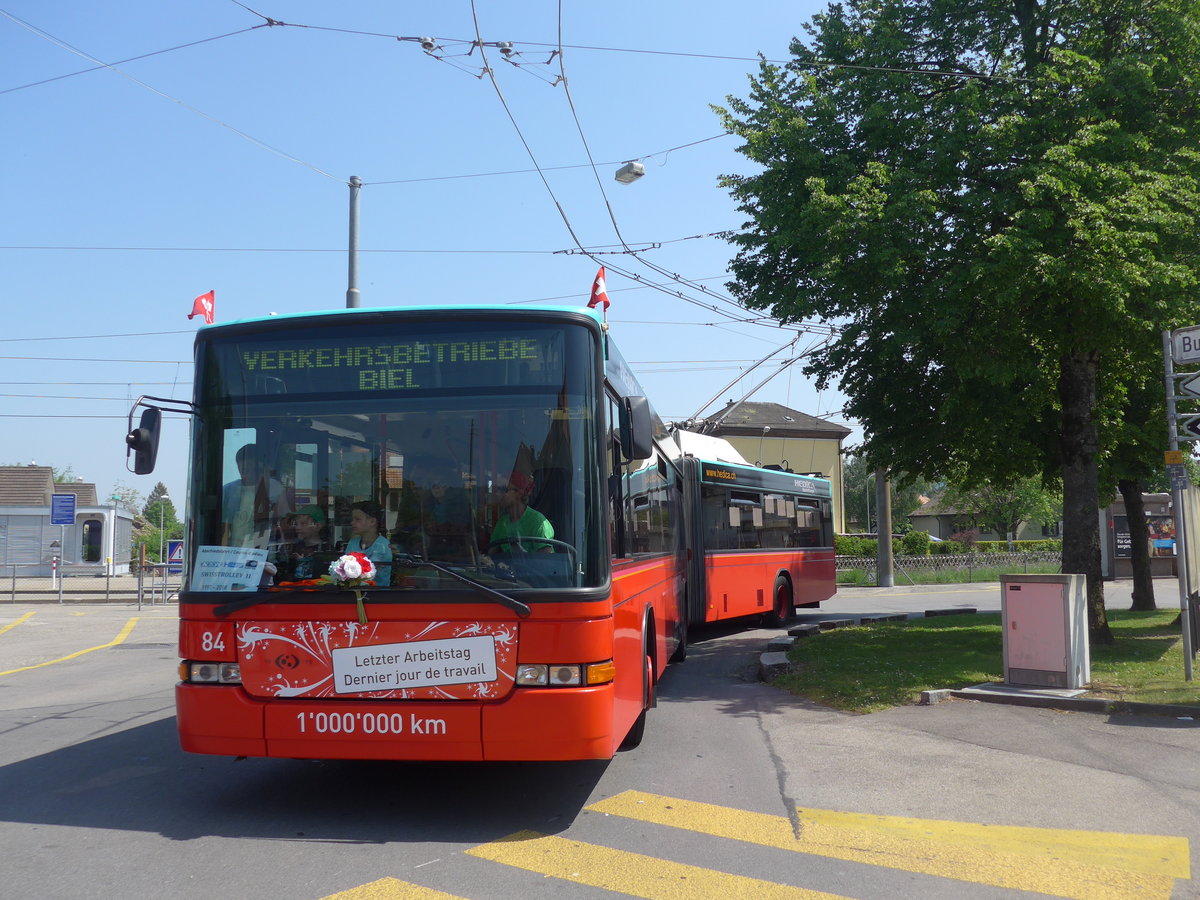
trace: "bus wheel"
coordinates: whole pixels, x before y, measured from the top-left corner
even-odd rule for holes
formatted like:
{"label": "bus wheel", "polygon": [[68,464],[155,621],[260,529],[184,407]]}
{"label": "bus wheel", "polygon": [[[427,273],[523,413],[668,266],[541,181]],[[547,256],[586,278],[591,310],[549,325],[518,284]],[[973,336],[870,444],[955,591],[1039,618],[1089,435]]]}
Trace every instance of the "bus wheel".
{"label": "bus wheel", "polygon": [[678,640],[678,644],[671,656],[669,658],[669,662],[674,663],[686,661],[687,653],[688,625],[686,618],[680,621],[677,631]]}
{"label": "bus wheel", "polygon": [[773,607],[771,612],[766,615],[764,620],[767,627],[782,627],[794,615],[794,602],[791,585],[785,577],[779,576],[775,582]]}
{"label": "bus wheel", "polygon": [[653,661],[648,648],[644,654],[643,677],[643,706],[641,712],[635,721],[620,745],[619,749],[623,751],[633,749],[639,746],[643,738],[649,709],[653,703],[653,690],[654,676]]}

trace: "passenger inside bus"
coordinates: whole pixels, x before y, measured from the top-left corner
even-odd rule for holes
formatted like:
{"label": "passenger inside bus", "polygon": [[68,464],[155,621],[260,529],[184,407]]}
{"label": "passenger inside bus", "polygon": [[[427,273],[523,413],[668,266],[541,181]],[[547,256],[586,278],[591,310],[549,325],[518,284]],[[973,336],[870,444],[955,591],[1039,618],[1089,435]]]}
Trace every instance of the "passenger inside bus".
{"label": "passenger inside bus", "polygon": [[539,538],[553,539],[555,534],[554,528],[546,517],[529,505],[529,498],[534,488],[534,482],[531,476],[521,471],[513,471],[505,484],[496,487],[499,500],[499,517],[491,535],[489,550],[501,553],[553,552],[552,545],[534,539]]}
{"label": "passenger inside bus", "polygon": [[326,514],[319,506],[309,505],[301,508],[292,519],[292,524],[296,538],[289,548],[288,555],[291,566],[291,577],[296,580],[310,579],[324,574],[324,567],[319,564],[318,555],[329,549],[324,534]]}
{"label": "passenger inside bus", "polygon": [[390,586],[393,555],[390,543],[386,537],[380,534],[380,524],[383,520],[383,512],[379,504],[369,500],[355,502],[352,507],[350,528],[352,536],[348,542],[347,552],[364,553],[375,565],[377,570],[375,580],[377,586]]}
{"label": "passenger inside bus", "polygon": [[450,462],[428,458],[415,461],[411,468],[411,480],[406,479],[404,493],[401,499],[397,516],[397,527],[392,536],[393,542],[404,552],[430,559],[447,561],[471,561],[474,557],[473,531],[471,505],[458,468]]}
{"label": "passenger inside bus", "polygon": [[286,493],[280,481],[273,476],[263,451],[257,444],[247,444],[238,449],[235,457],[240,479],[224,484],[222,496],[222,513],[224,525],[222,545],[265,548],[281,540],[281,526],[290,512]]}

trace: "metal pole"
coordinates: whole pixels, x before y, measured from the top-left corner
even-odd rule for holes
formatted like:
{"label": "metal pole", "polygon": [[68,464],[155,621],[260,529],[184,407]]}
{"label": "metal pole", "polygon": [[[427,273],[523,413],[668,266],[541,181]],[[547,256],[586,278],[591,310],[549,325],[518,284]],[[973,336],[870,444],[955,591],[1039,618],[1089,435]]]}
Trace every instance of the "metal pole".
{"label": "metal pole", "polygon": [[58,577],[58,601],[61,605],[63,602],[63,565],[66,560],[59,558],[57,567]]}
{"label": "metal pole", "polygon": [[[1176,563],[1184,655],[1185,680],[1191,681],[1193,677],[1193,654],[1190,618],[1190,605],[1188,599],[1188,582],[1186,564],[1183,495],[1183,487],[1173,479],[1171,489],[1176,535]],[[1176,412],[1174,374],[1171,340],[1171,331],[1163,331],[1165,386],[1170,450],[1179,451],[1179,445],[1176,427]]]}
{"label": "metal pole", "polygon": [[160,499],[160,544],[159,563],[164,562],[164,557],[163,553],[164,547],[165,507],[165,503],[168,498],[165,493]]}
{"label": "metal pole", "polygon": [[350,193],[349,216],[349,234],[348,287],[346,297],[346,308],[358,308],[360,304],[360,292],[358,286],[357,257],[358,253],[359,195],[362,183],[358,176],[351,176],[349,181]]}
{"label": "metal pole", "polygon": [[892,523],[890,489],[890,481],[885,470],[881,469],[876,471],[876,507],[878,568],[876,582],[878,587],[890,587],[894,585],[893,557],[891,538],[891,527]]}

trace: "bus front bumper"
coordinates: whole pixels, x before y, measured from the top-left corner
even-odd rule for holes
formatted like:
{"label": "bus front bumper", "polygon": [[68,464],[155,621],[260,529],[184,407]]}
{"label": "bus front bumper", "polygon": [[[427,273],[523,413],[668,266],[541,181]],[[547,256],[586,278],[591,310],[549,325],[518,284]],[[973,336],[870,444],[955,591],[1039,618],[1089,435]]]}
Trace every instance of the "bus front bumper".
{"label": "bus front bumper", "polygon": [[314,759],[481,760],[538,761],[611,758],[619,737],[613,738],[613,684],[576,688],[515,689],[503,700],[442,702],[258,699],[234,685],[196,685],[179,683],[175,690],[180,743],[186,752],[222,755]]}

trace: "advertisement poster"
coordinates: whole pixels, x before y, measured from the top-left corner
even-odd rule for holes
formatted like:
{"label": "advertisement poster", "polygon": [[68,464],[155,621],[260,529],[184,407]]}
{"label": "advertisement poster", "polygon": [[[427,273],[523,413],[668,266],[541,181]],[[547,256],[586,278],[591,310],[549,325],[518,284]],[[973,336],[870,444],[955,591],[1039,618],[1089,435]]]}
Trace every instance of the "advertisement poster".
{"label": "advertisement poster", "polygon": [[[1147,516],[1149,551],[1150,557],[1172,557],[1175,551],[1175,535],[1173,518],[1169,516]],[[1116,558],[1131,558],[1131,540],[1126,516],[1113,516],[1113,522]]]}
{"label": "advertisement poster", "polygon": [[267,549],[244,547],[201,546],[198,551],[189,587],[192,591],[222,592],[256,590],[261,581],[267,557]]}

